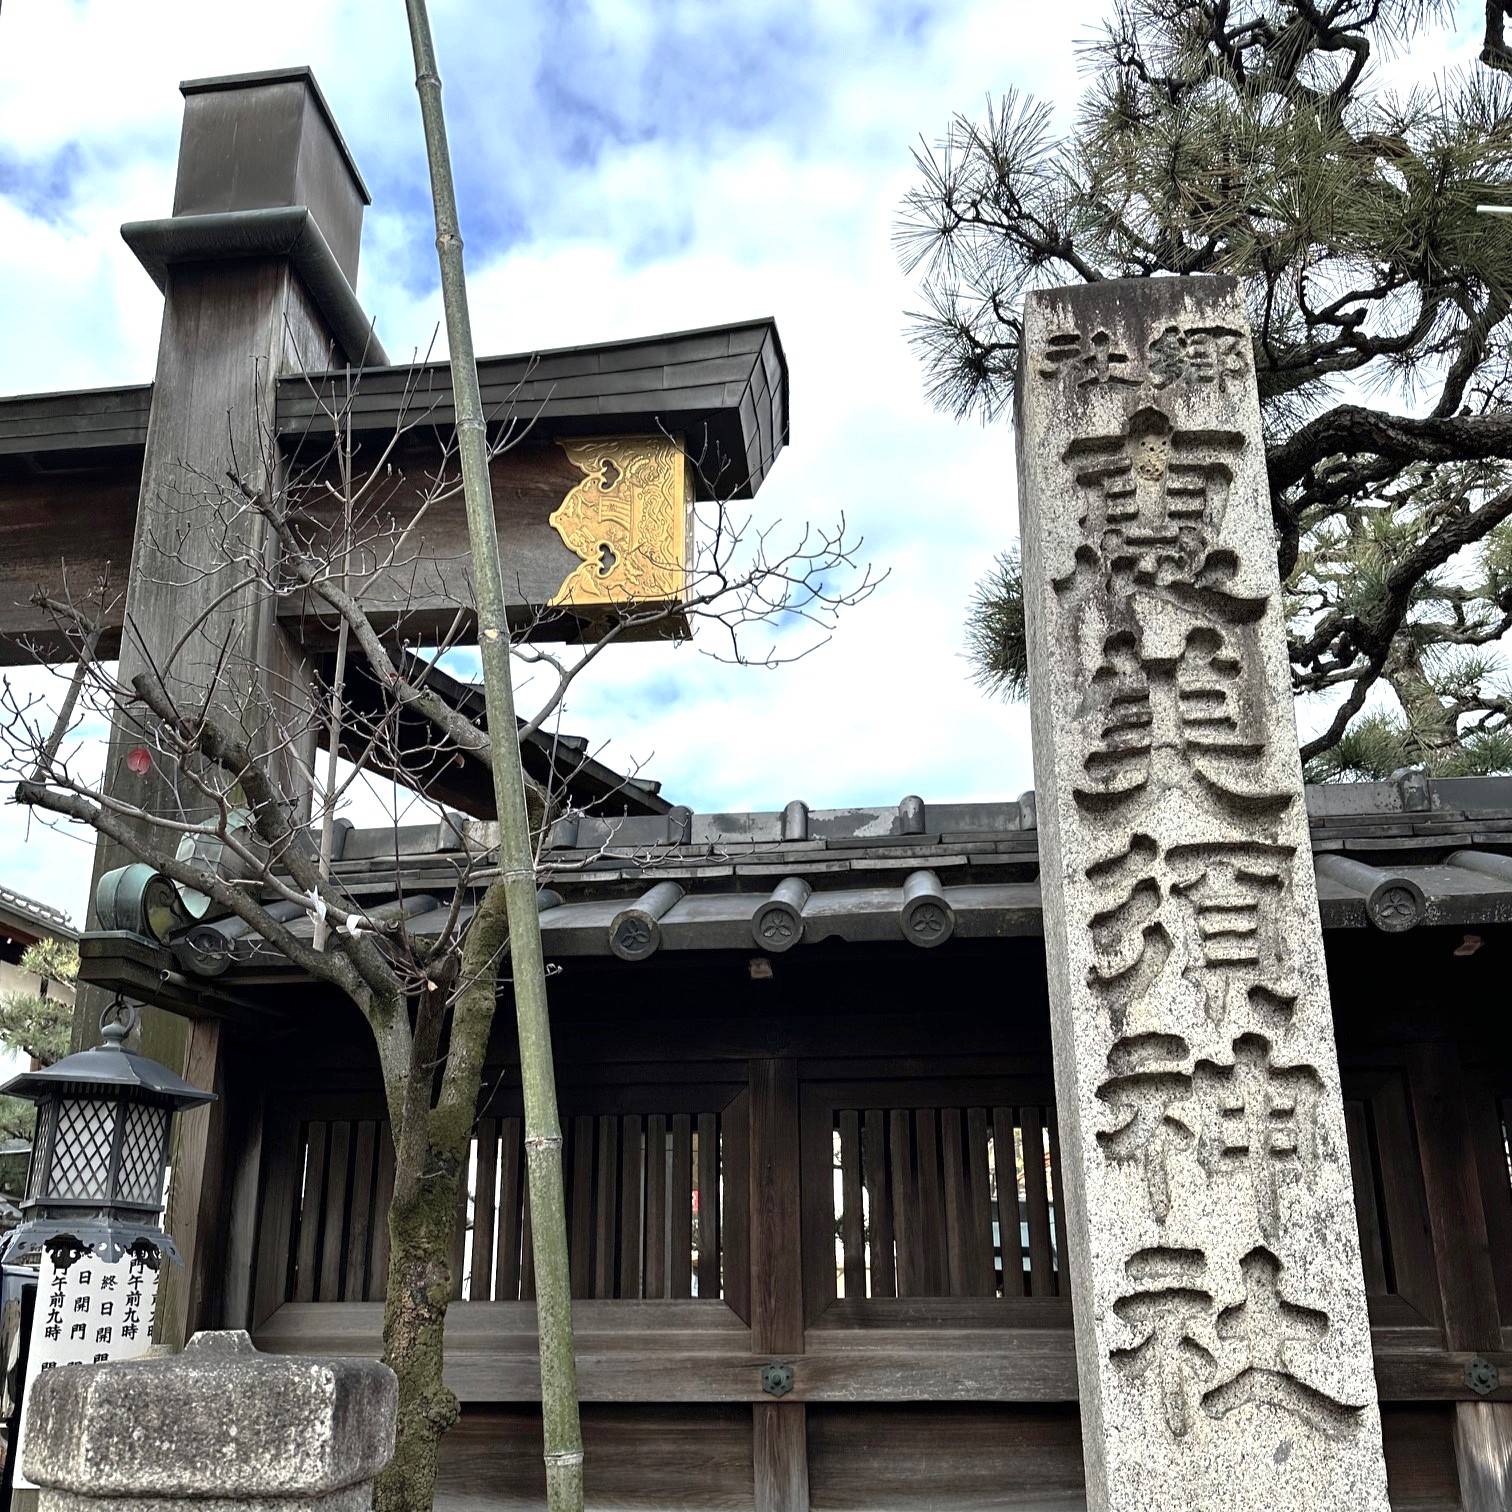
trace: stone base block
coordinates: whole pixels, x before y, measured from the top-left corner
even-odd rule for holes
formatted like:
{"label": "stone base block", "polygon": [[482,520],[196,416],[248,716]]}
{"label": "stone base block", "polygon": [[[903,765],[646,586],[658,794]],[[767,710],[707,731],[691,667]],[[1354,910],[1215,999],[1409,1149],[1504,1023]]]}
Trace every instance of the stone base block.
{"label": "stone base block", "polygon": [[65,1491],[45,1490],[39,1493],[38,1512],[246,1512],[254,1505],[258,1512],[370,1512],[372,1504],[372,1483],[368,1482],[313,1497],[259,1497],[254,1504],[242,1498],[163,1497],[159,1496],[102,1498]]}
{"label": "stone base block", "polygon": [[398,1385],[392,1372],[376,1361],[263,1355],[243,1332],[197,1334],[181,1354],[159,1359],[66,1366],[44,1373],[32,1386],[22,1464],[49,1512],[156,1512],[170,1508],[209,1512],[256,1508],[263,1512],[367,1512],[372,1483],[393,1454]]}

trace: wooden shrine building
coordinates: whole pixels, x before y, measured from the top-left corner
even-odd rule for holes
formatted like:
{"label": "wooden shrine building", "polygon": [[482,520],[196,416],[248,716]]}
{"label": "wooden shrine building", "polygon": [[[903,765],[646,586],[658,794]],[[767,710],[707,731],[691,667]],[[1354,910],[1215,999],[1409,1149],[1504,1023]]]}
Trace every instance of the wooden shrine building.
{"label": "wooden shrine building", "polygon": [[[541,896],[561,1099],[590,1505],[656,1508],[958,1509],[1078,1507],[1082,1475],[1051,1066],[1032,794],[1015,802],[869,809],[701,815],[681,811],[561,826],[546,857],[564,867]],[[1323,786],[1308,790],[1394,1508],[1482,1508],[1459,1485],[1498,1456],[1512,1389],[1512,1190],[1506,1150],[1512,1099],[1512,779]],[[215,1015],[237,1048],[221,1060],[225,1110],[213,1221],[197,1252],[197,1326],[248,1326],[262,1349],[346,1353],[379,1349],[388,1150],[376,1064],[363,1021],[233,924],[204,924],[167,947],[107,934],[84,937],[91,978],[133,992],[167,971],[179,1010]],[[447,1372],[465,1415],[445,1443],[440,1507],[478,1509],[540,1504],[536,1358],[512,1022],[501,1012],[476,1134],[468,1205],[457,1230],[461,1298],[448,1315]],[[424,934],[426,887],[442,888],[461,837],[421,826],[398,833],[412,929]],[[394,832],[351,830],[338,869],[354,896],[380,901],[395,895]]]}
{"label": "wooden shrine building", "polygon": [[[700,815],[576,752],[566,770],[575,816],[549,832],[539,897],[565,1133],[571,1258],[590,1506],[694,1512],[894,1512],[1085,1505],[1033,793],[1011,801]],[[10,665],[67,651],[31,594],[67,561],[74,586],[109,576],[125,593],[98,625],[106,654],[141,655],[121,628],[170,639],[187,580],[160,571],[165,541],[193,557],[193,479],[224,476],[229,448],[273,444],[269,468],[289,465],[343,413],[359,436],[398,435],[398,489],[445,460],[453,411],[445,365],[391,365],[353,293],[366,188],[307,70],[189,83],[174,215],[124,228],[128,242],[166,294],[156,381],[128,388],[0,400],[0,644]],[[1399,782],[1310,788],[1307,795],[1393,1507],[1492,1512],[1512,1484],[1512,779],[1431,781],[1410,773]],[[265,1351],[377,1352],[393,1159],[371,1037],[356,1010],[225,918],[154,932],[139,918],[94,916],[80,941],[85,981],[159,1006],[152,1049],[221,1099],[182,1121],[168,1223],[187,1258],[168,1329],[248,1328]],[[676,476],[657,547],[682,559],[689,502],[754,495],[788,437],[787,369],[774,324],[766,321],[479,363],[495,424],[528,413],[530,434],[492,463],[499,528],[522,617],[551,604],[616,603],[627,505],[577,527],[548,524],[585,478],[584,450],[665,446]],[[464,1415],[444,1444],[438,1507],[464,1512],[542,1506],[533,1297],[513,1019],[498,1014],[456,1242],[445,1368]],[[461,854],[489,860],[489,795],[464,774],[433,789],[457,813],[398,829],[341,828],[332,865],[349,896],[374,907],[402,899],[411,932],[439,925]],[[431,510],[402,594],[363,585],[375,622],[423,641],[451,625],[468,559],[459,497]],[[330,655],[332,627],[292,592],[252,626],[205,599],[211,628],[249,637],[298,702]],[[136,803],[152,802],[151,776],[128,771],[118,735],[109,770]],[[524,743],[536,774],[559,770],[561,739]],[[479,690],[437,678],[445,699],[480,716]]]}

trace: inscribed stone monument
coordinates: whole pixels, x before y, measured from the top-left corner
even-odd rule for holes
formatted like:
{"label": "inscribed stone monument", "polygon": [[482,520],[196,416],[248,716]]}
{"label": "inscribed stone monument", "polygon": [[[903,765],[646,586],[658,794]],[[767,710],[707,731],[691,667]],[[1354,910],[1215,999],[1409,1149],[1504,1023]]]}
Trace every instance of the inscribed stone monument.
{"label": "inscribed stone monument", "polygon": [[1327,1506],[1386,1512],[1388,1503],[1347,1143],[1295,729],[1256,383],[1244,305],[1232,279],[1194,278],[1110,282],[1028,296],[1018,376],[1019,475],[1041,864],[1089,1506],[1097,1512],[1295,1512]]}

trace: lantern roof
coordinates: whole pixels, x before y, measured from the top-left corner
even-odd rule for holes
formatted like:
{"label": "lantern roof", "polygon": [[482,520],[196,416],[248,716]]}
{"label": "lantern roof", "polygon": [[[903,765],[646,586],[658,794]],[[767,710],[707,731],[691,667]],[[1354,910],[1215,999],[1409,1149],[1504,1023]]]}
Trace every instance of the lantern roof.
{"label": "lantern roof", "polygon": [[215,1094],[193,1087],[164,1065],[125,1047],[124,1040],[134,1021],[134,1014],[125,1021],[104,1024],[101,1045],[72,1054],[47,1067],[21,1073],[0,1087],[0,1094],[11,1095],[37,1102],[51,1096],[99,1094],[131,1095],[136,1100],[152,1102],[178,1111],[215,1100]]}

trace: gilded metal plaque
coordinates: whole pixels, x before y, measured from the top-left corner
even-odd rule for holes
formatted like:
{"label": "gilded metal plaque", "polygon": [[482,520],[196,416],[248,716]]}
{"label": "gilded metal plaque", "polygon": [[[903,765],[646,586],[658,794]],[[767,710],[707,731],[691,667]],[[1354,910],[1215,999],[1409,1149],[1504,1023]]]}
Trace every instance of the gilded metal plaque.
{"label": "gilded metal plaque", "polygon": [[582,564],[568,575],[550,602],[553,607],[582,608],[679,601],[685,590],[690,547],[691,471],[679,442],[660,436],[559,441],[569,460],[585,474],[550,517],[550,524]]}

